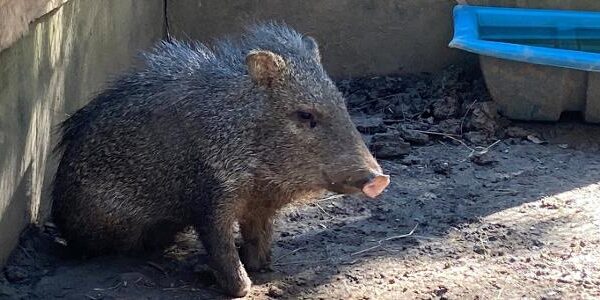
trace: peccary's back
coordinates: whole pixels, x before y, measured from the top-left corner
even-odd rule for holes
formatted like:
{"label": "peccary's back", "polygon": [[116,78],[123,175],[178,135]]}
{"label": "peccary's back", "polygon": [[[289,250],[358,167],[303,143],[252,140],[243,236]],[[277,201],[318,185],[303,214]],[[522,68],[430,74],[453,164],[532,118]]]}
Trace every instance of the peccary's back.
{"label": "peccary's back", "polygon": [[218,66],[201,61],[201,52],[178,44],[165,45],[146,61],[147,66],[124,75],[62,124],[63,136],[58,148],[62,151],[62,158],[57,171],[52,194],[54,219],[69,240],[86,242],[86,248],[123,248],[123,246],[105,245],[107,241],[116,241],[137,248],[136,240],[148,226],[159,224],[190,224],[191,209],[200,210],[212,204],[225,182],[236,182],[235,178],[242,176],[250,163],[253,126],[252,117],[260,106],[249,82],[240,74],[226,72]]}

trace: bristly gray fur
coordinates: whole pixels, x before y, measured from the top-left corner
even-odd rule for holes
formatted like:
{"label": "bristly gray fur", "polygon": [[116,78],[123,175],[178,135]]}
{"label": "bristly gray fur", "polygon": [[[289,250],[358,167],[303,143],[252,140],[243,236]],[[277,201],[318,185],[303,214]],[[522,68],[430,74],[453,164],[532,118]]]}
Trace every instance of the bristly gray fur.
{"label": "bristly gray fur", "polygon": [[[140,53],[146,66],[140,73],[132,72],[118,78],[111,87],[96,99],[104,99],[110,98],[110,92],[117,93],[124,89],[156,87],[155,85],[172,83],[181,84],[192,77],[196,80],[208,80],[213,81],[217,78],[224,80],[239,80],[248,74],[244,62],[246,55],[253,50],[268,50],[279,54],[290,60],[294,65],[304,66],[308,69],[317,70],[325,75],[319,60],[319,54],[315,52],[316,45],[311,45],[303,35],[279,22],[266,22],[248,26],[239,40],[225,39],[218,40],[212,48],[200,42],[187,42],[174,39],[167,41],[161,41],[149,52]],[[54,151],[62,150],[69,142],[77,137],[79,130],[100,100],[97,100],[64,121],[60,126],[62,130],[62,137]],[[184,89],[193,89],[191,86],[178,86]],[[312,61],[312,65],[305,64]]]}

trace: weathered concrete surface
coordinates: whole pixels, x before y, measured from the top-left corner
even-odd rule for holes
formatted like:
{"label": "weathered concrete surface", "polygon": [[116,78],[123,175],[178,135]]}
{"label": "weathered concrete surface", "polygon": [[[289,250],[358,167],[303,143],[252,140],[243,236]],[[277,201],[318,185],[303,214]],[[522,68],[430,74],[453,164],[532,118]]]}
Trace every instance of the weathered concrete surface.
{"label": "weathered concrete surface", "polygon": [[26,224],[43,219],[48,210],[48,184],[52,176],[56,162],[48,158],[54,141],[50,129],[68,114],[86,103],[91,95],[100,88],[107,78],[130,66],[137,52],[150,46],[163,35],[163,0],[70,0],[60,8],[39,19],[31,27],[28,34],[8,48],[0,52],[0,266],[16,242],[19,234]]}
{"label": "weathered concrete surface", "polygon": [[54,9],[58,8],[68,0],[0,0],[0,51],[8,47],[26,33],[31,22],[37,18],[42,16]]}
{"label": "weathered concrete surface", "polygon": [[474,56],[446,47],[452,36],[452,9],[456,2],[448,0],[411,0],[407,1],[387,0],[314,0],[296,1],[274,0],[255,1],[251,0],[211,0],[207,1],[191,0],[168,0],[168,11],[171,33],[178,38],[190,38],[205,41],[241,30],[242,26],[253,21],[276,20],[285,22],[301,31],[314,36],[320,43],[325,67],[333,77],[359,76],[409,72],[434,71],[451,64],[459,64],[476,61]]}

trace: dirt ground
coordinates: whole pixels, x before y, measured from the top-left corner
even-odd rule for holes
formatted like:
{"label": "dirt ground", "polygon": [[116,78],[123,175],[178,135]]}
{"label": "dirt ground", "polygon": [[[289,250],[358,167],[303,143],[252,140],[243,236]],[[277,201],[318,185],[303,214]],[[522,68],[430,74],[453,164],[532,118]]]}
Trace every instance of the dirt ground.
{"label": "dirt ground", "polygon": [[[553,124],[508,122],[496,114],[480,76],[452,68],[442,73],[411,76],[364,78],[339,82],[360,130],[393,182],[378,200],[366,200],[359,197],[329,197],[308,205],[289,207],[283,211],[276,223],[273,272],[251,275],[255,284],[248,299],[585,299],[600,298],[600,158],[598,141],[600,127],[569,121]],[[102,257],[83,261],[66,257],[56,227],[49,223],[26,232],[0,277],[0,299],[224,299],[205,265],[206,255],[191,231],[182,233],[177,243],[165,253],[144,257]]]}

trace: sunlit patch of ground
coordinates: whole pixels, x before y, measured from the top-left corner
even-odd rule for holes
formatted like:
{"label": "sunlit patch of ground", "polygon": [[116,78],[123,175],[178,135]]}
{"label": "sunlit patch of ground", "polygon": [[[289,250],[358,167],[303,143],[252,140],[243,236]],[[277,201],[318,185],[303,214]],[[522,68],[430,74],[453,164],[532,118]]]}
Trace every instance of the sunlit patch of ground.
{"label": "sunlit patch of ground", "polygon": [[600,184],[591,185],[544,198],[495,213],[460,229],[452,229],[445,237],[433,238],[414,237],[421,242],[419,255],[404,254],[380,257],[381,251],[369,254],[370,258],[349,267],[343,267],[341,274],[333,276],[329,283],[317,287],[308,294],[315,297],[390,299],[407,298],[490,299],[513,299],[517,298],[536,299],[589,299],[600,296],[600,237],[599,208]]}

